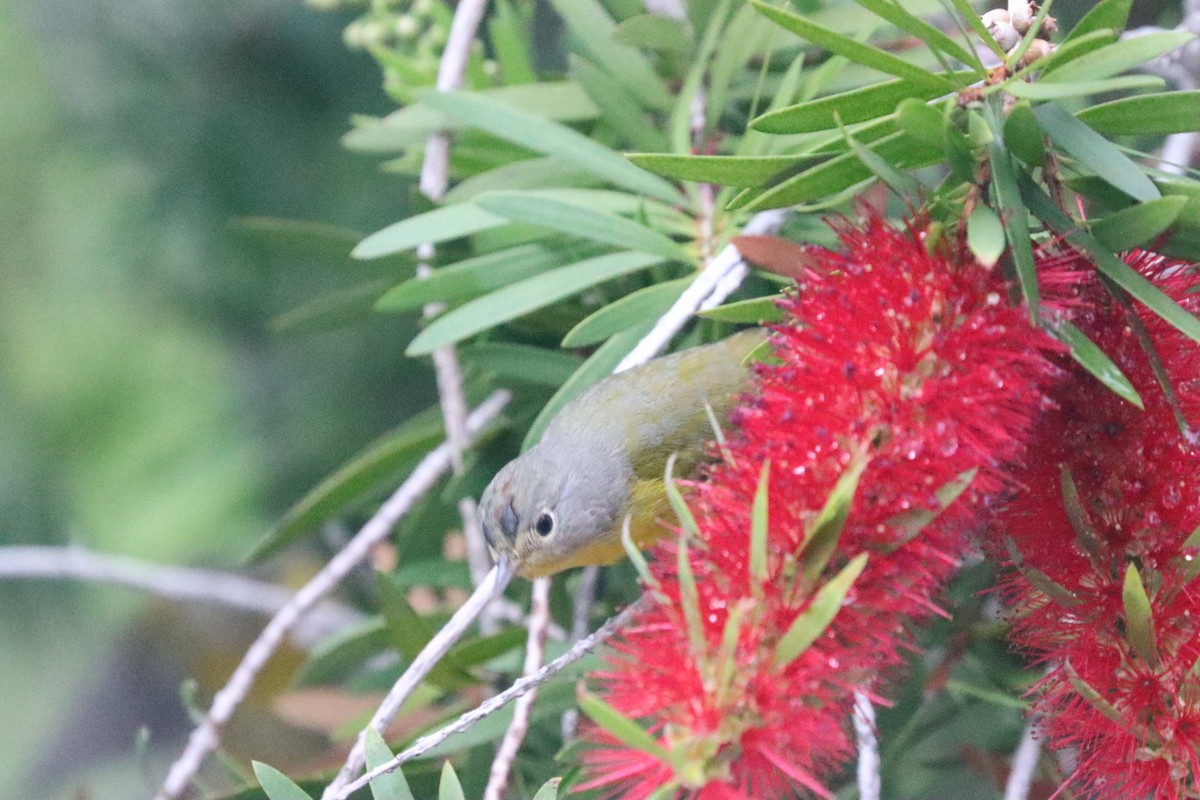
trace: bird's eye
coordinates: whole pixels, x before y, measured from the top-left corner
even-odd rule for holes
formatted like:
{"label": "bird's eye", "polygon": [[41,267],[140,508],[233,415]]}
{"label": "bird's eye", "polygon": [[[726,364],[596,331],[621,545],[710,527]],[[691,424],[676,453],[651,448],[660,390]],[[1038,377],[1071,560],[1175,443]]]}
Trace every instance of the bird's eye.
{"label": "bird's eye", "polygon": [[549,536],[554,530],[556,521],[553,513],[549,511],[543,511],[537,519],[534,527],[536,532],[543,537]]}

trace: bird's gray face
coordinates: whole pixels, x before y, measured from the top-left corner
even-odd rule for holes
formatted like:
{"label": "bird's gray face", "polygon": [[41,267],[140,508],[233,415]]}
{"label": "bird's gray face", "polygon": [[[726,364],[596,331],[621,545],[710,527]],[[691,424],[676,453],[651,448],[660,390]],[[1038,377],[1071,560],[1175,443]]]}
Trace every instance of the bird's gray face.
{"label": "bird's gray face", "polygon": [[483,494],[480,503],[480,519],[485,537],[494,557],[505,556],[516,565],[518,575],[529,577],[553,573],[572,565],[571,556],[588,542],[593,540],[597,532],[611,527],[611,515],[597,514],[595,498],[590,497],[589,490],[593,488],[587,477],[559,463],[553,454],[536,446],[501,469]]}

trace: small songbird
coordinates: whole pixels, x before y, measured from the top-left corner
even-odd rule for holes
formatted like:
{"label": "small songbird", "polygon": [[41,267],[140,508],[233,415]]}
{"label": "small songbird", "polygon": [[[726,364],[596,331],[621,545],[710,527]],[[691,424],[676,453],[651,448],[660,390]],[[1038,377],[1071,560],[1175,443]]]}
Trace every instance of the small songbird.
{"label": "small songbird", "polygon": [[610,564],[625,555],[621,539],[624,518],[629,515],[631,538],[638,547],[647,547],[666,533],[660,522],[670,516],[664,485],[664,471],[670,454],[678,454],[674,474],[685,477],[705,455],[704,444],[715,437],[705,403],[722,422],[752,373],[744,358],[767,338],[763,329],[748,329],[716,343],[672,354],[604,379],[563,407],[547,426],[540,442],[500,470],[480,498],[480,517],[487,543],[498,563],[528,579],[551,574],[576,566]]}

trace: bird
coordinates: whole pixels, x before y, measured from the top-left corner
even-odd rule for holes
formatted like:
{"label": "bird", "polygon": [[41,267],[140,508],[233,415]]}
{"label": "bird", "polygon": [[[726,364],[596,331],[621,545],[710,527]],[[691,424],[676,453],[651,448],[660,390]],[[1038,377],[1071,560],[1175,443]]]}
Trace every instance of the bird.
{"label": "bird", "polygon": [[576,566],[613,564],[625,555],[621,532],[628,516],[631,540],[642,549],[669,533],[662,523],[669,511],[664,475],[668,459],[675,454],[675,474],[688,475],[706,456],[706,443],[715,437],[706,407],[710,407],[719,421],[729,415],[740,393],[748,389],[752,372],[747,356],[767,339],[766,330],[747,329],[718,342],[677,352],[602,379],[563,407],[550,421],[538,443],[500,469],[481,496],[478,512],[483,533],[497,566],[529,579],[550,575]]}

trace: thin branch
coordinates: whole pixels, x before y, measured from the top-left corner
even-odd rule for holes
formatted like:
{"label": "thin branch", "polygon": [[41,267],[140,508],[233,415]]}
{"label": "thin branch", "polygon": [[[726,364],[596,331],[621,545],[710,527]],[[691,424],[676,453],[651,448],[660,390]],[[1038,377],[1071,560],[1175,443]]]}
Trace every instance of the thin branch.
{"label": "thin branch", "polygon": [[[99,553],[73,545],[65,547],[33,546],[0,547],[0,579],[62,579],[81,580],[139,589],[161,597],[219,605],[266,615],[277,613],[294,598],[295,592],[287,587],[221,571],[154,564],[127,556]],[[307,648],[334,632],[343,630],[365,618],[358,610],[334,601],[323,601],[313,606],[291,634],[300,646]]]}
{"label": "thin branch", "polygon": [[855,690],[854,695],[853,723],[855,729],[858,752],[857,769],[856,773],[860,800],[879,800],[881,793],[881,765],[874,708],[870,700],[865,693]]}
{"label": "thin branch", "polygon": [[1036,728],[1039,721],[1037,715],[1031,715],[1013,757],[1012,766],[1005,787],[1004,800],[1027,800],[1040,756],[1040,742],[1036,735]]}
{"label": "thin branch", "polygon": [[[502,800],[512,766],[529,727],[530,714],[537,695],[537,687],[533,686],[515,702],[513,717],[499,746],[489,774],[489,779],[483,795],[483,800]],[[550,590],[553,578],[544,577],[533,580],[528,641],[522,676],[528,677],[536,673],[543,665],[546,632],[550,618]]]}
{"label": "thin branch", "polygon": [[463,714],[454,722],[433,733],[423,736],[388,762],[368,772],[342,789],[328,800],[345,800],[375,778],[395,770],[408,761],[418,758],[454,735],[463,732],[533,688],[543,683],[591,651],[618,629],[628,623],[634,615],[645,608],[650,600],[644,596],[620,613],[606,621],[597,631],[573,645],[571,649],[558,658],[545,665],[533,675],[518,680],[508,689],[489,699],[473,710]]}
{"label": "thin branch", "polygon": [[[706,301],[718,305],[739,285],[747,273],[746,264],[736,246],[729,244],[724,247],[700,273],[666,313],[658,321],[654,327],[617,366],[614,372],[621,372],[646,362],[661,352],[674,336]],[[743,234],[750,235],[775,233],[789,212],[785,208],[757,213],[743,228]]]}
{"label": "thin branch", "polygon": [[[249,692],[258,674],[299,619],[366,557],[374,546],[388,536],[395,525],[411,508],[416,501],[431,489],[450,466],[452,448],[445,442],[425,456],[402,485],[385,501],[376,513],[360,530],[270,621],[245,654],[229,680],[215,696],[209,712],[193,731],[183,752],[171,766],[164,782],[156,795],[156,800],[173,800],[183,793],[199,769],[205,756],[217,746],[220,731]],[[468,430],[473,436],[495,418],[509,401],[510,395],[505,391],[496,391],[467,418]]]}

